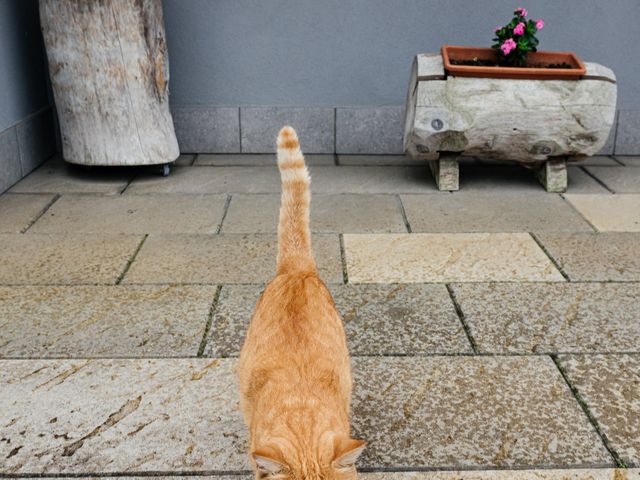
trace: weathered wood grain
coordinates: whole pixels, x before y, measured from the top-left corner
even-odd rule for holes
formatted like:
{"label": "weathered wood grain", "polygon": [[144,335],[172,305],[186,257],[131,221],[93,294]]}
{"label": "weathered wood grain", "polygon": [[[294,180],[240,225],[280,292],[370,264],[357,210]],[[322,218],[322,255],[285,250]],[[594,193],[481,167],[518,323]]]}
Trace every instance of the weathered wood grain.
{"label": "weathered wood grain", "polygon": [[587,63],[587,77],[578,81],[538,80],[516,80],[452,77],[438,79],[441,66],[433,56],[418,55],[414,63],[407,98],[407,115],[404,142],[405,153],[414,158],[432,160],[438,156],[438,152],[458,152],[469,155],[529,163],[538,163],[554,157],[568,157],[568,161],[575,161],[598,152],[606,142],[615,117],[617,90],[612,70],[597,64]]}
{"label": "weathered wood grain", "polygon": [[168,102],[169,69],[161,0],[40,0],[40,13],[43,35],[46,47],[52,86],[60,124],[64,159],[72,163],[88,165],[139,165],[171,163],[180,155]]}

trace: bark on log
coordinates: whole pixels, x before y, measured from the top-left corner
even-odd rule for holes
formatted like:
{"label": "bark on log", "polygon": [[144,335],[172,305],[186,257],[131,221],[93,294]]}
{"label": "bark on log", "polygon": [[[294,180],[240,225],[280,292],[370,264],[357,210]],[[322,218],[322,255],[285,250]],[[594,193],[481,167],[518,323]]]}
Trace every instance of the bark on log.
{"label": "bark on log", "polygon": [[605,144],[614,121],[617,91],[614,74],[610,69],[594,63],[587,63],[587,74],[579,81],[537,80],[515,80],[480,78],[446,77],[440,55],[419,55],[414,61],[407,99],[404,151],[411,157],[433,161],[441,151],[464,153],[471,156],[487,156],[501,160],[513,160],[525,163],[538,163],[554,157],[567,157],[572,161],[596,154]]}
{"label": "bark on log", "polygon": [[171,163],[180,155],[168,102],[169,69],[161,0],[40,0],[40,18],[48,59],[51,81],[60,125],[64,160],[73,163],[87,165],[145,165]]}

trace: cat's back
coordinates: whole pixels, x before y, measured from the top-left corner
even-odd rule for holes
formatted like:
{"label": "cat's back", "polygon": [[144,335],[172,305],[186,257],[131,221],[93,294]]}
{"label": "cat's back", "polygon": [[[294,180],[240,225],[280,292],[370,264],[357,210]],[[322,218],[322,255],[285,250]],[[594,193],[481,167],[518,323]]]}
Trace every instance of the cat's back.
{"label": "cat's back", "polygon": [[245,345],[256,352],[263,350],[273,353],[281,348],[284,355],[312,355],[316,358],[326,356],[347,355],[346,341],[342,321],[329,291],[317,274],[307,273],[294,273],[276,276],[266,288],[258,303],[247,334]]}

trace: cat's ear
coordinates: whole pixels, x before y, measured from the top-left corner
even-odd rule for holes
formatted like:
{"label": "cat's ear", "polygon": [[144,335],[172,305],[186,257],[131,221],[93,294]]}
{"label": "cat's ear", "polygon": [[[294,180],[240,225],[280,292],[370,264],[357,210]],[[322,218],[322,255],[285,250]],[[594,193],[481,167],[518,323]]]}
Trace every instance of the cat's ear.
{"label": "cat's ear", "polygon": [[273,447],[266,446],[257,449],[252,452],[252,456],[256,464],[258,472],[262,475],[267,476],[272,476],[280,474],[285,468],[284,462],[278,450]]}
{"label": "cat's ear", "polygon": [[348,438],[337,438],[335,441],[335,447],[334,451],[335,458],[332,464],[335,468],[344,468],[353,467],[356,461],[366,446],[366,442],[363,440],[352,439],[347,437]]}

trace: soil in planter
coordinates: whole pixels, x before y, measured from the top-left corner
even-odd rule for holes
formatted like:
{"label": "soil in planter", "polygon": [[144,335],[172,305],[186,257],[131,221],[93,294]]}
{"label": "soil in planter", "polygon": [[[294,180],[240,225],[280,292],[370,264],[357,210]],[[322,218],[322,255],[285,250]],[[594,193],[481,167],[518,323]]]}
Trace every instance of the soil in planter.
{"label": "soil in planter", "polygon": [[538,68],[561,69],[573,69],[573,66],[565,62],[557,64],[536,64],[520,66],[500,64],[493,60],[478,59],[466,60],[461,60],[451,59],[450,63],[454,65],[476,66],[493,67],[504,67],[527,68]]}

